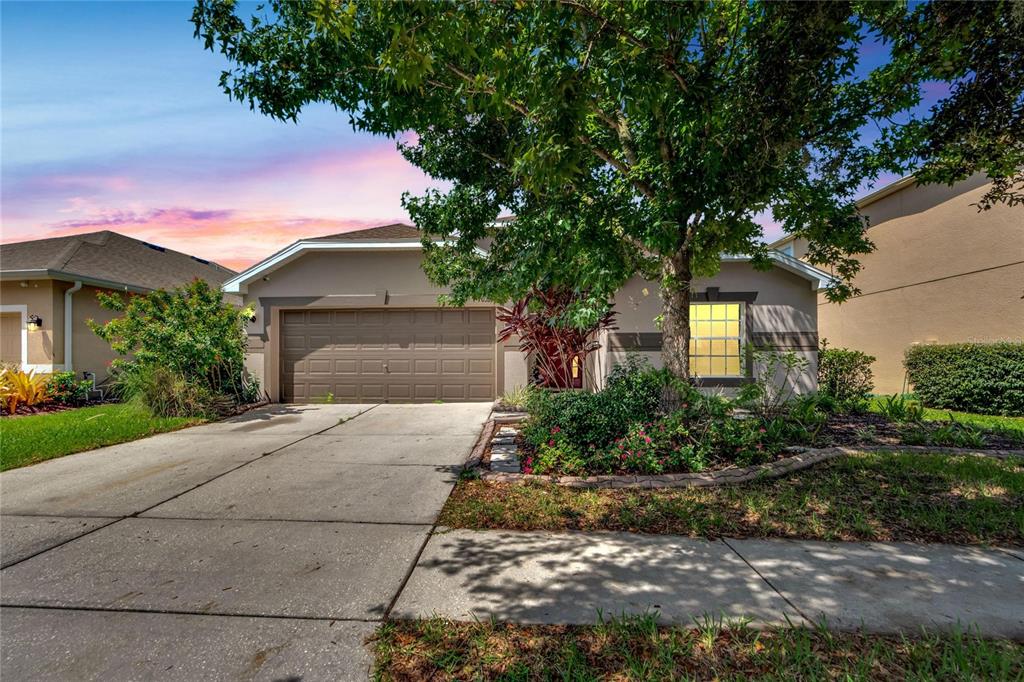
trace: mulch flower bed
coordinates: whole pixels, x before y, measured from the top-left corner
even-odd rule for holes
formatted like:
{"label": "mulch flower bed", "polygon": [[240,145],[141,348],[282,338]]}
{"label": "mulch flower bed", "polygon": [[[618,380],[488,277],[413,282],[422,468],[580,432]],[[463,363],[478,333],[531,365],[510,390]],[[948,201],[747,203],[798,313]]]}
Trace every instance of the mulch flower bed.
{"label": "mulch flower bed", "polygon": [[[851,446],[888,445],[899,446],[904,444],[903,431],[910,428],[909,424],[898,424],[879,414],[867,413],[865,414],[850,414],[830,415],[823,430],[819,435],[822,445]],[[1021,443],[996,432],[985,432],[984,443],[975,449],[1012,450],[1024,447]],[[917,427],[927,429],[941,426],[942,422],[923,422]]]}

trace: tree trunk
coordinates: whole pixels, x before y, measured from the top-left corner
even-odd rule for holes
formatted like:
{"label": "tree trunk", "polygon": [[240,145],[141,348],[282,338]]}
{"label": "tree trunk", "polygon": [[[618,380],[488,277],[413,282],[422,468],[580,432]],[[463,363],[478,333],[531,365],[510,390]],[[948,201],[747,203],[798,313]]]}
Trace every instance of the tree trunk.
{"label": "tree trunk", "polygon": [[692,276],[690,264],[690,253],[681,251],[663,258],[661,294],[663,303],[662,338],[662,355],[664,366],[680,379],[688,381],[690,377],[689,356],[690,324],[690,311]]}

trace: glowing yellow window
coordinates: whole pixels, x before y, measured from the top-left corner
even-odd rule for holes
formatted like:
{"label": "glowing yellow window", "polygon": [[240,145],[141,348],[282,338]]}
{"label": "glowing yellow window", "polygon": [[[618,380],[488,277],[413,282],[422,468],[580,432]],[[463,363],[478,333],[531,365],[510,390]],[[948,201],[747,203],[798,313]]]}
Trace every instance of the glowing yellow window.
{"label": "glowing yellow window", "polygon": [[739,303],[695,303],[690,306],[690,323],[691,339],[689,348],[691,372],[696,376],[715,377],[744,376],[745,372],[742,354],[743,338],[743,305]]}

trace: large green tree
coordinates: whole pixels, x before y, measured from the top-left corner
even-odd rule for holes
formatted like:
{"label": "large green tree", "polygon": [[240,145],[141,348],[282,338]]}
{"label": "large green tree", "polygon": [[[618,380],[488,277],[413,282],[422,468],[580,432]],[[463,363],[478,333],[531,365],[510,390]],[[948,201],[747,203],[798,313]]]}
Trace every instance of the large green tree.
{"label": "large green tree", "polygon": [[[993,127],[1020,124],[1021,86],[1017,20],[1009,3],[906,6],[898,3],[672,2],[612,2],[604,0],[417,2],[394,3],[377,0],[277,0],[245,18],[232,1],[198,0],[194,12],[197,36],[232,62],[221,83],[228,94],[271,116],[294,121],[310,102],[327,102],[347,113],[354,128],[388,136],[416,133],[402,153],[431,176],[450,182],[450,190],[405,199],[416,225],[443,241],[426,240],[426,271],[433,280],[451,287],[451,301],[517,299],[536,285],[568,285],[585,294],[569,315],[579,324],[597,319],[614,290],[635,273],[660,281],[664,364],[678,375],[687,378],[690,288],[695,277],[714,274],[724,253],[750,253],[757,267],[769,266],[757,217],[769,210],[787,232],[809,238],[811,259],[831,266],[839,281],[829,294],[839,300],[851,293],[858,255],[871,249],[851,198],[865,181],[912,164],[936,163],[936,177],[947,180],[982,169],[1013,178],[1003,145],[993,143]],[[969,85],[983,60],[990,72],[1014,72],[986,93],[953,90],[965,111],[992,116],[978,126],[978,144],[963,146],[954,117],[943,124],[940,110],[914,116],[926,80]],[[869,42],[888,55],[872,68],[860,62]],[[487,256],[473,248],[484,238],[491,243]],[[873,123],[878,133],[867,140],[861,130]],[[505,211],[516,216],[513,222],[494,222]]]}

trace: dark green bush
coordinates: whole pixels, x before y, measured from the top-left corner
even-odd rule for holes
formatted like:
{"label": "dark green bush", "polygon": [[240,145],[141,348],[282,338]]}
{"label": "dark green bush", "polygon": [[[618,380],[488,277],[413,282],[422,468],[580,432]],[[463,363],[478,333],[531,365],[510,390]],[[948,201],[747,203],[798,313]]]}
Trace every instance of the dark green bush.
{"label": "dark green bush", "polygon": [[904,363],[915,394],[926,407],[987,414],[1024,415],[1024,342],[999,342],[917,346],[907,349]]}
{"label": "dark green bush", "polygon": [[651,420],[657,412],[667,380],[664,372],[647,369],[639,371],[616,371],[609,376],[607,387],[599,392],[571,391],[552,392],[539,390],[532,393],[528,407],[531,418],[524,428],[524,435],[537,446],[547,442],[552,429],[558,429],[569,446],[584,451],[592,446],[603,447],[625,434],[631,423]]}
{"label": "dark green bush", "polygon": [[823,339],[819,350],[818,365],[818,376],[819,392],[828,396],[841,403],[865,400],[873,390],[873,377],[871,364],[877,359],[860,351],[843,348],[829,348],[827,340]]}
{"label": "dark green bush", "polygon": [[97,296],[103,307],[123,314],[104,324],[89,323],[94,332],[109,343],[114,351],[123,356],[113,362],[123,397],[140,399],[158,414],[169,416],[203,416],[222,412],[233,404],[251,402],[258,397],[258,385],[245,375],[244,360],[246,346],[245,321],[252,311],[238,309],[224,301],[221,291],[198,279],[189,284],[169,291],[158,290],[143,296],[126,297],[116,293],[102,293]]}

